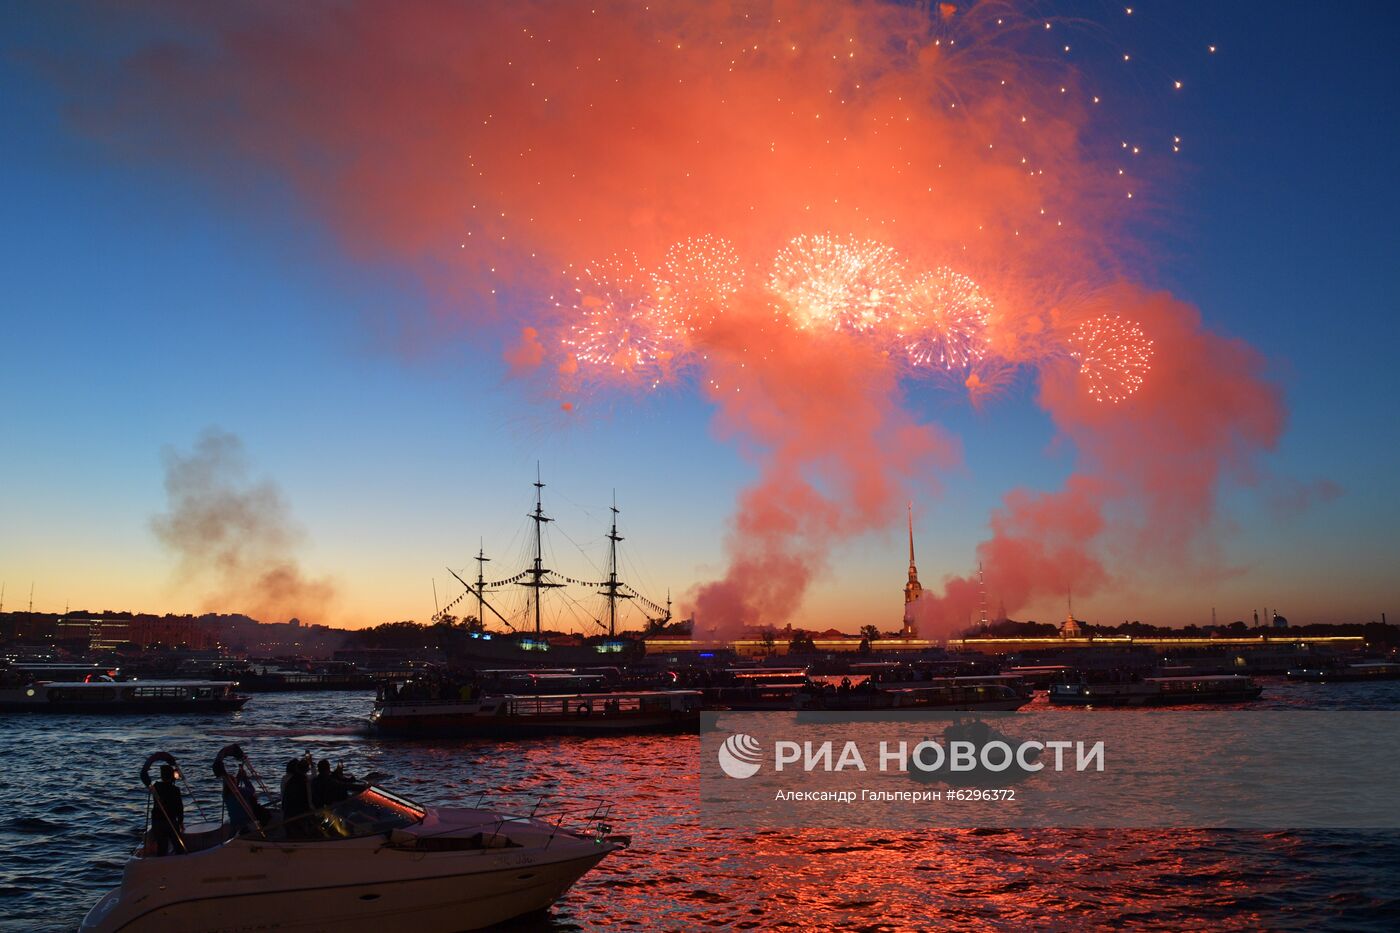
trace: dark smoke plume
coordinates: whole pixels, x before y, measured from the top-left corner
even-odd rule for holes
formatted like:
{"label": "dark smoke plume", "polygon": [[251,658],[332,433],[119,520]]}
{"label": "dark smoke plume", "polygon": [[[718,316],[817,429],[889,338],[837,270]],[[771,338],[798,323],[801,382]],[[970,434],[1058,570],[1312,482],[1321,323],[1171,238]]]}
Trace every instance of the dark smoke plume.
{"label": "dark smoke plume", "polygon": [[293,553],[302,536],[279,489],[270,480],[251,481],[241,439],[229,433],[210,428],[201,436],[188,456],[169,448],[163,452],[168,511],[151,519],[157,538],[177,556],[183,584],[203,583],[208,587],[204,601],[210,610],[241,612],[264,621],[321,620],[335,595],[334,585],[326,579],[308,579]]}

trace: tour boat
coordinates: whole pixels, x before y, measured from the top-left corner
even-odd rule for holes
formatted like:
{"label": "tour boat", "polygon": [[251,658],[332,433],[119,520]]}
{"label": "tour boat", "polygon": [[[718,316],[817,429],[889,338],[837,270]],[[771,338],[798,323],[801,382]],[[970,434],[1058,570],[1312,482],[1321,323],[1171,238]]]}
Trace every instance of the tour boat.
{"label": "tour boat", "polygon": [[702,694],[692,689],[601,693],[581,693],[558,695],[485,695],[469,699],[436,699],[384,693],[377,702],[369,720],[372,726],[380,735],[403,737],[515,738],[564,735],[613,735],[617,734],[698,731]]}
{"label": "tour boat", "polygon": [[1319,683],[1386,680],[1400,679],[1400,663],[1375,660],[1370,660],[1339,666],[1329,666],[1291,669],[1286,672],[1289,680]]}
{"label": "tour boat", "polygon": [[865,711],[888,710],[913,711],[1015,711],[1028,703],[1030,699],[1006,683],[966,683],[944,682],[918,687],[886,689],[863,688],[805,691],[797,695],[796,708],[801,711]]}
{"label": "tour boat", "polygon": [[1056,705],[1105,706],[1140,706],[1189,705],[1205,703],[1234,703],[1256,700],[1263,690],[1252,678],[1244,675],[1214,675],[1210,676],[1184,676],[1150,677],[1121,682],[1091,683],[1081,682],[1051,684],[1048,701]]}
{"label": "tour boat", "polygon": [[116,681],[108,677],[74,682],[36,682],[23,686],[0,689],[0,712],[79,713],[211,713],[237,711],[249,700],[248,696],[236,693],[237,683],[224,681],[182,680]]}
{"label": "tour boat", "polygon": [[[285,823],[253,824],[238,836],[222,823],[187,824],[178,853],[159,857],[139,851],[128,860],[120,887],[108,893],[91,909],[79,929],[84,933],[133,933],[177,930],[188,933],[240,930],[322,931],[380,933],[385,930],[411,929],[418,933],[440,933],[481,928],[547,909],[590,869],[629,841],[609,834],[606,804],[590,804],[578,810],[516,815],[480,807],[442,808],[423,806],[375,785],[359,785],[348,799],[309,814],[300,827]],[[569,818],[581,821],[583,829],[565,829]],[[159,752],[152,759],[174,761]]]}
{"label": "tour boat", "polygon": [[702,689],[704,708],[710,710],[747,711],[785,711],[794,709],[797,695],[812,686],[805,668],[731,668],[724,671],[719,682],[707,685]]}

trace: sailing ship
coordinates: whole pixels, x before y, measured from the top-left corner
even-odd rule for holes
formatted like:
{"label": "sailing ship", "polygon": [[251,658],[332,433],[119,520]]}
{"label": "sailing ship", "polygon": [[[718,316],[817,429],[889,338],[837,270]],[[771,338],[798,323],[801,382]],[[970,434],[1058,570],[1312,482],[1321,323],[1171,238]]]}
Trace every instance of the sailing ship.
{"label": "sailing ship", "polygon": [[[615,691],[585,674],[571,671],[556,673],[571,689],[539,693],[539,677],[532,677],[524,692],[516,693],[498,677],[460,682],[452,678],[427,677],[386,684],[379,694],[369,723],[379,735],[401,737],[514,738],[553,735],[598,735],[637,732],[695,731],[699,724],[701,692],[692,690]],[[496,651],[473,652],[472,662],[559,663],[566,652],[597,664],[600,654],[613,657],[625,648],[640,649],[640,641],[618,641],[618,600],[636,600],[662,614],[648,622],[663,625],[670,620],[669,604],[664,610],[618,578],[618,509],[613,502],[607,578],[595,583],[575,580],[544,566],[542,529],[551,520],[542,509],[542,491],[545,485],[537,476],[534,510],[527,516],[534,522],[533,557],[527,569],[494,584],[484,580],[485,551],[478,551],[478,573],[475,587],[450,569],[465,591],[438,613],[438,619],[468,595],[476,596],[479,621],[488,609],[511,632],[507,636],[478,638],[476,644],[502,646]],[[606,626],[606,638],[588,645],[567,646],[550,643],[543,628],[542,606],[544,591],[572,583],[590,586],[607,597]],[[533,620],[533,633],[523,632],[485,598],[488,591],[512,584],[528,588],[527,618]]]}
{"label": "sailing ship", "polygon": [[[546,485],[536,476],[534,509],[525,516],[532,524],[532,555],[525,569],[501,580],[487,581],[484,566],[492,560],[481,547],[475,559],[478,571],[473,582],[448,567],[448,571],[464,590],[435,613],[433,621],[449,618],[453,609],[473,598],[480,631],[474,632],[462,664],[479,667],[544,666],[563,668],[619,662],[640,654],[643,648],[637,632],[619,631],[620,610],[628,601],[642,610],[648,628],[661,628],[673,621],[669,593],[664,606],[654,601],[620,578],[618,546],[624,539],[618,532],[616,500],[610,507],[612,522],[606,537],[609,543],[606,577],[599,581],[577,580],[545,565],[543,527],[554,521],[543,509],[542,492]],[[584,587],[605,597],[604,617],[587,620],[598,629],[582,638],[562,638],[545,631],[543,609],[548,591],[572,586]],[[512,587],[522,587],[528,595],[523,622],[500,611],[486,596]],[[504,630],[489,631],[485,627],[488,616]]]}

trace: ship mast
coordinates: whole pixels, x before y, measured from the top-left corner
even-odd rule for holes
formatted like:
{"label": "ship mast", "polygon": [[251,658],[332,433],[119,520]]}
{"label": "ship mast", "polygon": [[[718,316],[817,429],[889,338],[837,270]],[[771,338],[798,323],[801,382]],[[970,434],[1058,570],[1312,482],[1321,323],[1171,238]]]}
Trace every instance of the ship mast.
{"label": "ship mast", "polygon": [[608,602],[608,633],[610,638],[616,636],[616,601],[620,598],[625,599],[632,598],[627,594],[620,594],[618,589],[621,585],[618,580],[617,545],[623,538],[617,533],[617,516],[619,512],[616,506],[615,491],[611,508],[612,523],[608,538],[610,542],[609,565],[609,576],[603,586]]}
{"label": "ship mast", "polygon": [[482,541],[479,548],[479,552],[476,560],[478,564],[478,572],[476,593],[478,605],[477,619],[479,627],[484,629],[484,597],[486,590],[484,576],[484,563],[491,559],[484,557],[484,541]]}
{"label": "ship mast", "polygon": [[542,566],[542,523],[553,521],[542,512],[542,490],[545,486],[540,479],[539,467],[537,463],[536,498],[536,509],[526,516],[535,521],[535,554],[532,567],[529,572],[531,579],[521,585],[534,589],[533,602],[534,630],[536,635],[541,635],[541,588],[558,587],[564,584],[544,582],[544,577],[552,572]]}

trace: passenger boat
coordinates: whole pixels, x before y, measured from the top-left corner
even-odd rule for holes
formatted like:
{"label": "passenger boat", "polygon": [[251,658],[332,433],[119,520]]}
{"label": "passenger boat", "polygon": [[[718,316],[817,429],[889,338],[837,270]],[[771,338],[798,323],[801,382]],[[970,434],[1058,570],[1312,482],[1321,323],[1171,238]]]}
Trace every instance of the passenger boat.
{"label": "passenger boat", "polygon": [[1206,703],[1232,703],[1252,701],[1261,696],[1262,688],[1252,678],[1242,675],[1212,675],[1208,676],[1183,676],[1149,677],[1131,681],[1100,683],[1077,682],[1051,684],[1048,700],[1055,705],[1104,706],[1142,706],[1187,705]]}
{"label": "passenger boat", "polygon": [[754,711],[793,710],[798,693],[809,688],[811,683],[804,668],[732,668],[724,671],[721,682],[711,684],[703,688],[703,708],[713,710]]}
{"label": "passenger boat", "polygon": [[[142,848],[125,865],[121,886],[105,895],[90,911],[79,928],[84,933],[104,933],[177,930],[192,933],[238,930],[324,931],[377,933],[402,927],[425,933],[478,929],[547,909],[577,881],[610,853],[628,844],[626,837],[611,836],[606,803],[589,803],[579,808],[515,814],[480,807],[444,808],[424,806],[375,785],[358,785],[347,799],[310,814],[299,828],[278,820],[252,824],[237,836],[222,822],[187,824],[176,854],[155,857]],[[151,760],[175,761],[166,753],[155,753],[142,771],[146,782]]]}
{"label": "passenger boat", "polygon": [[65,682],[35,682],[24,686],[0,689],[0,712],[128,714],[214,713],[236,711],[248,701],[249,697],[235,692],[238,683],[225,681],[183,680],[117,681],[107,677],[83,681]]}
{"label": "passenger boat", "polygon": [[1048,690],[1052,683],[1062,680],[1070,673],[1066,665],[1023,665],[1003,668],[1001,672],[1003,676],[1009,676],[1018,678],[1031,689]]}
{"label": "passenger boat", "polygon": [[612,735],[630,733],[688,732],[698,731],[702,693],[694,690],[645,690],[626,692],[549,695],[485,695],[468,699],[439,699],[381,694],[370,717],[371,726],[381,735],[403,737],[518,738],[565,735]]}
{"label": "passenger boat", "polygon": [[1027,704],[1030,699],[1006,683],[965,683],[945,682],[926,686],[888,689],[862,688],[808,691],[797,694],[795,706],[799,711],[873,711],[877,710],[942,711],[956,712],[969,711],[1014,711]]}
{"label": "passenger boat", "polygon": [[1344,682],[1389,680],[1400,679],[1400,663],[1373,660],[1332,667],[1328,666],[1292,669],[1287,671],[1288,680],[1320,683],[1325,682]]}

